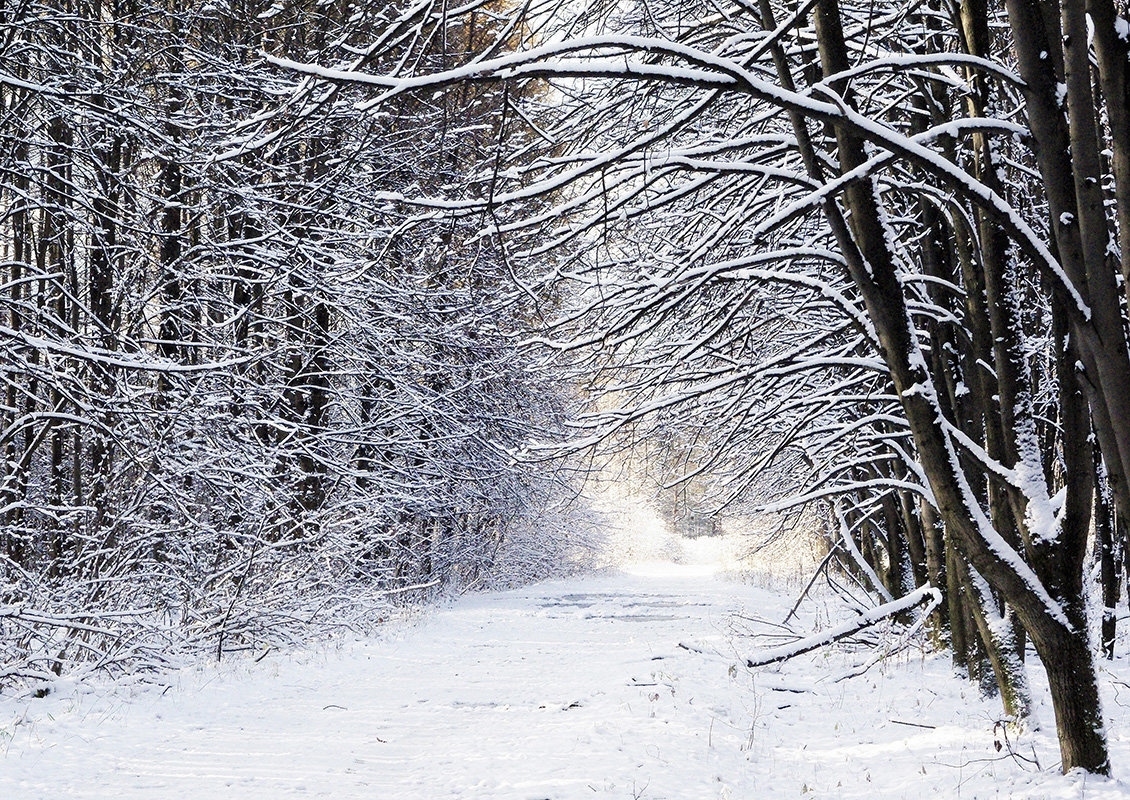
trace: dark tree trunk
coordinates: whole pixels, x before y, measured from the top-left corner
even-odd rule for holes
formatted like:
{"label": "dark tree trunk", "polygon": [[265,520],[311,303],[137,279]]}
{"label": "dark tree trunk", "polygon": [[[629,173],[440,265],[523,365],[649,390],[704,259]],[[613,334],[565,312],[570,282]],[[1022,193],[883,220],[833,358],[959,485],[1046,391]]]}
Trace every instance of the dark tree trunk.
{"label": "dark tree trunk", "polygon": [[[1070,659],[1079,672],[1076,690],[1057,676],[1052,682],[1064,770],[1078,767],[1106,774],[1110,768],[1097,699],[1094,665],[1086,646],[1086,636],[1063,613],[1034,575],[1000,553],[1004,540],[988,527],[988,521],[959,470],[959,459],[941,421],[939,399],[926,367],[905,302],[870,180],[849,184],[842,197],[850,211],[850,236],[837,235],[851,273],[879,339],[881,352],[901,401],[923,467],[947,530],[970,565],[1012,604],[1042,655],[1050,645],[1070,639],[1079,657]],[[850,69],[837,0],[822,0],[813,11],[822,68],[827,79]],[[835,124],[841,174],[857,168],[866,161],[863,142],[848,125]],[[850,105],[852,101],[842,81],[831,79],[831,87]],[[1048,665],[1049,679],[1058,667]]]}

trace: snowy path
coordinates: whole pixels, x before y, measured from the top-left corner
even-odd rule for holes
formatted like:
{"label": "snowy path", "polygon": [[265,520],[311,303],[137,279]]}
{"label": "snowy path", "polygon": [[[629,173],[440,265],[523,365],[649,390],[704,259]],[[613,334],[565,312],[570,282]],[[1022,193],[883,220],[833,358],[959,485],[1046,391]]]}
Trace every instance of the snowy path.
{"label": "snowy path", "polygon": [[[1079,781],[1023,770],[1016,760],[1000,758],[991,745],[994,702],[964,698],[973,688],[948,676],[945,661],[904,659],[885,680],[876,674],[837,683],[820,678],[848,666],[843,657],[818,655],[754,675],[732,668],[734,611],[781,617],[789,599],[712,576],[701,568],[675,568],[555,582],[510,592],[465,598],[382,640],[356,643],[340,648],[188,670],[169,691],[146,690],[129,699],[121,693],[63,691],[43,701],[1,702],[0,734],[8,739],[8,755],[0,761],[0,799],[72,798],[263,798],[318,797],[423,800],[485,798],[570,800],[595,797],[688,800],[719,798],[1079,797]],[[1114,782],[1086,787],[1086,798],[1121,797],[1123,788]],[[1045,737],[1036,742],[1042,760],[1055,762]],[[705,646],[703,655],[677,647],[682,640]]]}
{"label": "snowy path", "polygon": [[[716,747],[730,749],[748,736],[749,710],[724,707],[702,689],[716,682],[728,697],[727,666],[677,648],[682,639],[716,638],[743,594],[736,585],[714,581],[693,570],[671,577],[629,576],[547,584],[514,592],[466,598],[392,640],[348,647],[345,652],[258,664],[244,676],[226,673],[208,685],[177,687],[161,700],[86,711],[98,717],[98,727],[82,729],[92,740],[55,733],[40,746],[22,744],[4,766],[0,797],[121,797],[125,788],[129,797],[258,797],[319,796],[392,798],[503,797],[586,797],[607,792],[622,798],[662,785],[668,797],[717,797],[720,782],[741,786],[743,775],[715,776]],[[269,671],[270,680],[248,678]]]}

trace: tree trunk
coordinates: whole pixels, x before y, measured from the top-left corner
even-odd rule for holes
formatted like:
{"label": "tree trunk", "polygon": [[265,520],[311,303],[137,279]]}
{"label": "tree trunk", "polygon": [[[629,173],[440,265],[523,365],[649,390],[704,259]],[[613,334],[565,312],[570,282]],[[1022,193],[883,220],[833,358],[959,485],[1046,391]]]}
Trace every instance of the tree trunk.
{"label": "tree trunk", "polygon": [[[959,470],[959,459],[943,423],[937,391],[930,378],[905,301],[870,179],[851,183],[842,195],[850,212],[851,238],[839,242],[880,342],[881,353],[888,367],[948,535],[952,536],[970,565],[1011,603],[1043,655],[1050,642],[1071,639],[1076,656],[1071,659],[1081,678],[1078,688],[1056,678],[1052,704],[1075,711],[1056,714],[1065,770],[1080,768],[1106,774],[1110,769],[1094,683],[1095,672],[1086,643],[1085,629],[1073,625],[1037,577],[1024,565],[999,534],[995,532]],[[850,68],[837,0],[821,0],[813,11],[822,68],[828,80]],[[841,175],[855,169],[866,161],[863,142],[848,125],[835,124]],[[850,106],[851,99],[842,80],[830,80],[832,89]],[[1083,720],[1089,727],[1085,731],[1078,721]],[[1056,666],[1048,666],[1050,679]]]}

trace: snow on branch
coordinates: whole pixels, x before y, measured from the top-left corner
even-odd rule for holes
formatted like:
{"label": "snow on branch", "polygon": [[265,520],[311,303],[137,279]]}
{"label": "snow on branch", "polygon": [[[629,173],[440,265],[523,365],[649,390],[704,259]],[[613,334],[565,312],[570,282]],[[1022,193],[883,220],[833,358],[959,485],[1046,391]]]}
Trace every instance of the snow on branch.
{"label": "snow on branch", "polygon": [[[581,77],[590,76],[653,78],[678,83],[708,86],[729,86],[738,84],[740,70],[732,62],[701,50],[659,38],[627,35],[583,37],[550,44],[433,73],[409,76],[392,76],[366,73],[351,69],[342,70],[293,60],[264,52],[261,57],[274,66],[333,82],[365,84],[385,89],[386,93],[368,103],[370,107],[402,92],[440,86],[466,80],[494,80],[529,77]],[[665,55],[696,65],[699,69],[626,60],[625,55],[640,53]],[[612,50],[614,58],[586,58],[574,60],[576,53],[588,54]]]}
{"label": "snow on branch", "polygon": [[927,615],[942,602],[942,594],[936,587],[926,585],[900,598],[864,611],[855,618],[839,625],[787,644],[761,651],[746,659],[746,666],[750,668],[781,662],[837,641],[920,604],[928,603],[923,615]]}

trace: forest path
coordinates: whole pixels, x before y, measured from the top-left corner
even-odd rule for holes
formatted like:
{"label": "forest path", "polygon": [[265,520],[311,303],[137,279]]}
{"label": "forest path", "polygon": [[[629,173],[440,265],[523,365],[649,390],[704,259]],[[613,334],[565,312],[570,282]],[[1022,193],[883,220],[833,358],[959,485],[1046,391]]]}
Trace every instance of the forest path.
{"label": "forest path", "polygon": [[42,719],[15,734],[0,770],[0,798],[281,798],[285,797],[448,798],[716,797],[722,788],[743,786],[743,770],[734,773],[734,756],[749,737],[753,698],[733,690],[728,661],[679,648],[680,641],[723,644],[731,613],[758,602],[767,593],[717,578],[705,567],[667,565],[658,569],[546,583],[514,591],[465,597],[388,637],[328,652],[281,656],[223,668],[209,679],[192,670],[162,697],[89,701],[79,696],[53,720]]}
{"label": "forest path", "polygon": [[[772,798],[1080,797],[1077,780],[1037,771],[994,750],[992,722],[1000,707],[952,676],[946,659],[905,656],[858,678],[836,682],[835,677],[867,655],[816,654],[754,674],[733,666],[754,644],[735,635],[753,615],[780,621],[791,598],[727,580],[703,566],[663,564],[618,573],[544,583],[518,590],[465,597],[376,638],[326,649],[233,660],[183,671],[168,690],[65,689],[41,701],[0,701],[0,736],[7,740],[7,756],[0,759],[0,798],[7,800],[333,797],[381,800],[516,800]],[[1085,785],[1087,799],[1123,797],[1123,784]],[[1044,768],[1054,767],[1054,742],[1044,733],[1034,739]],[[1127,743],[1120,735],[1114,749],[1123,755]]]}

